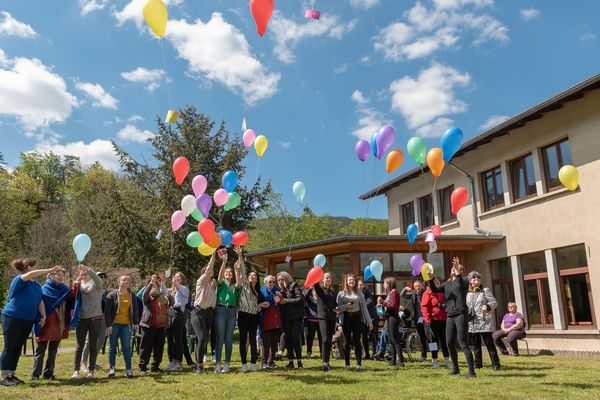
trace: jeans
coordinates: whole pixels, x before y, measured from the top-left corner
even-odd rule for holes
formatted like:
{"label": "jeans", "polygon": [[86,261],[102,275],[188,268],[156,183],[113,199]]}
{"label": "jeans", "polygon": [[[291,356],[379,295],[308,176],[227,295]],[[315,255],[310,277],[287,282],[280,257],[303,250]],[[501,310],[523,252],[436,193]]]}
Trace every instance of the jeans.
{"label": "jeans", "polygon": [[198,340],[196,348],[196,362],[198,366],[203,364],[203,360],[207,350],[207,344],[209,340],[209,334],[213,321],[213,310],[209,308],[207,309],[194,308],[192,311],[191,320],[192,325]]}
{"label": "jeans", "polygon": [[354,347],[357,365],[361,365],[362,359],[362,353],[361,342],[360,340],[364,325],[362,321],[362,313],[360,312],[351,313],[345,312],[343,316],[343,331],[345,340],[344,343],[344,350],[345,364],[350,366],[350,357],[351,343],[354,342]]}
{"label": "jeans", "polygon": [[388,346],[388,326],[387,321],[384,327],[378,338],[376,350],[376,355],[379,356],[384,357]]}
{"label": "jeans", "polygon": [[233,339],[233,332],[235,328],[237,312],[236,308],[229,308],[221,306],[217,306],[215,316],[216,338],[216,363],[221,363],[223,344],[225,344],[225,363],[229,363],[232,355]]}
{"label": "jeans", "polygon": [[251,364],[256,364],[258,357],[258,351],[256,337],[258,326],[258,314],[251,314],[243,312],[238,312],[238,327],[240,334],[240,341],[239,348],[242,364],[247,364],[247,342],[250,346],[251,356]]}
{"label": "jeans", "polygon": [[321,334],[322,346],[322,359],[324,364],[329,364],[330,358],[332,347],[332,341],[335,330],[335,320],[319,320],[319,326]]}
{"label": "jeans", "polygon": [[493,340],[492,336],[492,332],[481,332],[479,333],[471,333],[471,338],[470,342],[474,357],[474,362],[475,368],[482,368],[482,352],[481,345],[482,339],[486,346],[491,360],[492,366],[498,368],[500,367],[500,362],[496,347]]}
{"label": "jeans", "polygon": [[523,338],[526,336],[526,332],[517,330],[509,332],[507,335],[503,330],[498,330],[491,335],[497,347],[502,352],[506,354],[507,350],[502,338],[506,337],[512,350],[514,355],[519,355],[518,340]]}
{"label": "jeans", "polygon": [[469,374],[475,374],[474,369],[474,361],[472,352],[468,345],[468,314],[460,314],[460,315],[449,317],[446,322],[446,340],[453,366],[453,372],[459,372],[458,361],[458,353],[455,345],[455,341],[457,338],[460,347],[465,355],[468,364]]}
{"label": "jeans", "polygon": [[[431,320],[430,327],[432,336],[431,337],[431,342],[435,342],[441,345],[443,355],[446,359],[449,355],[448,347],[446,341],[446,335],[445,331],[446,327],[446,321],[442,320]],[[432,359],[438,359],[438,350],[432,352]]]}
{"label": "jeans", "polygon": [[112,324],[112,333],[109,337],[109,360],[110,368],[115,368],[116,362],[116,357],[117,339],[120,343],[127,371],[132,369],[131,361],[132,357],[131,350],[131,328],[129,324]]}
{"label": "jeans", "polygon": [[[106,325],[105,320],[103,317],[100,321],[100,330],[97,341],[97,354],[103,347],[105,342],[106,334]],[[89,334],[86,339],[82,354],[82,361],[84,365],[88,364],[90,350],[89,341]]]}
{"label": "jeans", "polygon": [[322,353],[322,341],[321,332],[319,328],[319,324],[318,323],[306,321],[305,323],[306,331],[306,339],[307,353],[310,354],[312,353],[312,347],[315,336],[316,332],[318,339],[318,346],[321,353]]}
{"label": "jeans", "polygon": [[165,328],[145,327],[141,327],[141,336],[140,355],[139,366],[141,371],[147,371],[147,366],[150,360],[151,353],[153,355],[152,370],[158,370],[163,356],[165,341]]}
{"label": "jeans", "polygon": [[302,356],[301,352],[302,346],[301,340],[302,326],[302,319],[287,320],[283,321],[283,327],[285,334],[286,339],[285,341],[287,352],[288,360],[292,361],[295,359],[301,362]]}
{"label": "jeans", "polygon": [[404,357],[400,340],[399,329],[400,317],[397,315],[389,315],[387,321],[388,335],[388,339],[391,343],[391,355],[392,357],[391,362],[395,364],[396,362],[404,363]]}
{"label": "jeans", "polygon": [[76,330],[76,336],[77,342],[74,363],[74,370],[79,372],[81,365],[81,360],[84,346],[89,333],[89,362],[88,366],[91,372],[95,369],[98,352],[98,339],[104,318],[103,317],[98,319],[93,319],[89,318],[80,320]]}
{"label": "jeans", "polygon": [[184,348],[183,347],[183,332],[185,325],[185,316],[183,312],[177,309],[177,315],[174,317],[168,330],[168,339],[171,350],[170,358],[172,362],[176,362],[181,363],[183,359]]}
{"label": "jeans", "polygon": [[3,330],[4,344],[4,348],[0,357],[0,369],[3,377],[9,376],[15,372],[20,356],[22,347],[29,336],[33,326],[33,321],[28,321],[21,319],[11,317],[3,314],[1,315]]}
{"label": "jeans", "polygon": [[[34,362],[33,364],[32,377],[39,378],[42,373],[42,368],[43,370],[43,375],[46,379],[54,374],[55,363],[60,340],[57,341],[47,342],[39,342],[35,351]],[[46,350],[48,350],[48,357],[46,361],[45,368],[43,368]]]}

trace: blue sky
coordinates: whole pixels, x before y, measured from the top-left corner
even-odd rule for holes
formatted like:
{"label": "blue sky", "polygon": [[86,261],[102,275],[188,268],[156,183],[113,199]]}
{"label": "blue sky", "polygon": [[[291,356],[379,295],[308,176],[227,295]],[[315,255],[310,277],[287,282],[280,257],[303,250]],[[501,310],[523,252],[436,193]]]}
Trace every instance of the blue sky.
{"label": "blue sky", "polygon": [[[372,156],[362,164],[353,153],[357,137],[367,137],[385,123],[392,123],[397,133],[393,147],[404,151],[409,138],[419,134],[427,139],[428,147],[438,146],[440,134],[450,125],[460,126],[467,139],[600,71],[600,29],[597,23],[600,2],[593,0],[570,2],[566,13],[563,1],[469,0],[314,0],[311,4],[322,12],[319,22],[303,18],[310,1],[276,0],[276,11],[263,38],[257,35],[247,0],[167,0],[170,19],[163,45],[165,65],[158,42],[141,20],[141,0],[81,0],[55,1],[4,0],[0,5],[0,147],[10,167],[17,164],[20,151],[40,150],[79,155],[85,164],[98,160],[111,169],[117,168],[108,140],[114,139],[135,156],[151,153],[144,140],[153,134],[155,116],[164,117],[169,107],[166,85],[168,80],[174,108],[191,104],[217,121],[224,119],[232,133],[241,135],[242,116],[246,115],[248,127],[268,137],[270,145],[260,163],[260,174],[271,181],[292,208],[296,207],[291,188],[294,182],[301,179],[307,187],[306,201],[319,214],[364,216],[368,205],[357,198],[363,192],[415,166],[407,155],[401,170],[386,176],[384,160],[376,161]],[[246,159],[247,171],[243,183],[252,184],[257,166],[257,156],[252,150]],[[387,214],[383,196],[371,203],[368,216],[385,218]]]}

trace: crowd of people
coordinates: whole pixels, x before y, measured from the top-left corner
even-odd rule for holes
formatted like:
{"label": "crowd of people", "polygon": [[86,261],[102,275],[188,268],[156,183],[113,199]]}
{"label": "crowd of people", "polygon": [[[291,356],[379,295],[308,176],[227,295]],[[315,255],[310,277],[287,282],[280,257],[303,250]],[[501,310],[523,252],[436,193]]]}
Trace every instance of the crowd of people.
{"label": "crowd of people", "polygon": [[[357,370],[363,370],[362,359],[388,360],[391,365],[401,368],[405,365],[404,350],[407,329],[415,329],[421,342],[420,362],[425,361],[429,352],[433,368],[439,368],[438,354],[440,347],[450,375],[460,374],[456,342],[465,355],[469,378],[475,377],[475,368],[482,368],[482,341],[488,350],[493,371],[501,368],[497,349],[504,355],[509,354],[503,340],[507,340],[514,355],[518,355],[517,341],[525,336],[525,320],[511,301],[499,330],[495,331],[492,311],[498,306],[490,289],[481,286],[481,275],[473,270],[467,276],[457,257],[453,261],[450,278],[444,282],[435,276],[429,281],[414,280],[399,290],[393,277],[385,277],[383,284],[384,296],[377,297],[366,288],[364,282],[351,274],[346,275],[340,292],[334,291],[332,272],[325,272],[321,282],[305,290],[287,271],[266,276],[261,287],[257,272],[246,272],[242,247],[234,247],[237,258],[229,268],[227,252],[222,253],[220,269],[215,277],[215,253],[201,271],[193,292],[185,285],[186,279],[182,272],[175,273],[168,288],[166,273],[152,275],[136,294],[133,290],[130,276],[119,276],[116,289],[109,290],[105,287],[106,275],[83,265],[78,266],[78,275],[70,287],[65,282],[65,268],[38,269],[34,259],[14,260],[11,265],[17,273],[10,285],[7,303],[2,312],[4,347],[0,360],[1,386],[13,386],[24,382],[15,375],[23,344],[33,329],[37,341],[31,379],[55,379],[55,363],[59,344],[75,328],[76,342],[72,378],[93,378],[98,368],[98,354],[108,337],[108,377],[115,377],[118,343],[125,363],[125,377],[134,377],[132,362],[132,333],[137,330],[141,337],[139,345],[139,375],[160,372],[164,348],[167,342],[169,363],[163,370],[168,372],[183,371],[183,359],[197,373],[205,372],[207,363],[214,364],[214,373],[230,372],[235,326],[239,331],[239,348],[242,372],[279,368],[276,364],[285,349],[288,361],[285,369],[303,368],[303,348],[308,358],[312,357],[316,335],[324,372],[331,369],[330,361],[335,346],[335,355],[344,360],[346,369],[351,369],[352,347]],[[195,362],[188,347],[188,332],[195,334]],[[36,281],[44,276],[48,278],[42,286]],[[386,320],[382,331],[379,327],[380,320]],[[209,342],[213,353],[207,353]]]}

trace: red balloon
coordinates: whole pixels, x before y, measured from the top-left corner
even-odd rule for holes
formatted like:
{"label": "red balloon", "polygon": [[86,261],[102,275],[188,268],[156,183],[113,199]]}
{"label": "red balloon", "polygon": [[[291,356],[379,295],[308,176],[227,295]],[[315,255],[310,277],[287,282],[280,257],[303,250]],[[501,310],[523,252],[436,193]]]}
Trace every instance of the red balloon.
{"label": "red balloon", "polygon": [[452,214],[457,214],[460,209],[468,202],[469,195],[467,189],[463,187],[458,187],[452,192],[451,197],[451,208]]}
{"label": "red balloon", "polygon": [[319,282],[323,279],[324,273],[323,269],[321,267],[315,266],[317,267],[314,267],[308,272],[304,285],[305,288],[309,288],[313,286]]}
{"label": "red balloon", "polygon": [[236,232],[233,236],[232,240],[232,244],[236,246],[245,246],[248,241],[249,238],[247,233],[243,231],[239,231],[241,232]]}
{"label": "red balloon", "polygon": [[[206,243],[210,245],[209,243],[213,237],[215,233],[215,226],[211,219],[203,219],[198,225],[198,230],[204,241]],[[215,248],[219,246],[214,246],[214,248]]]}
{"label": "red balloon", "polygon": [[214,232],[211,238],[208,242],[206,242],[210,247],[214,248],[218,248],[221,244],[222,240],[220,235],[218,233]]}
{"label": "red balloon", "polygon": [[267,25],[271,16],[273,12],[274,6],[274,0],[250,0],[250,6],[251,10],[259,35],[262,36],[266,33]]}
{"label": "red balloon", "polygon": [[190,168],[189,161],[184,157],[180,157],[175,160],[173,166],[173,170],[175,177],[177,185],[181,185],[188,173]]}

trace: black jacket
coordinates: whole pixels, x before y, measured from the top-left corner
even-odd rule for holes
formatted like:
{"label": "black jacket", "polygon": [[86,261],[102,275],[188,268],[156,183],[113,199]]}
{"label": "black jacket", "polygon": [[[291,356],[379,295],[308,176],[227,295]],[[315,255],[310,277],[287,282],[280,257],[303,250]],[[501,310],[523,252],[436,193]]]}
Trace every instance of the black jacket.
{"label": "black jacket", "polygon": [[335,309],[337,306],[337,295],[331,287],[327,289],[323,287],[318,283],[314,286],[317,296],[317,309],[318,319],[329,320],[336,320],[337,315]]}
{"label": "black jacket", "polygon": [[280,305],[280,309],[282,310],[282,321],[290,321],[304,318],[304,298],[301,287],[295,282],[291,282],[293,283],[286,289],[282,291],[282,295],[286,300],[286,304]]}
{"label": "black jacket", "polygon": [[436,293],[441,292],[445,292],[446,302],[445,309],[449,317],[452,317],[468,313],[468,308],[466,302],[466,298],[469,287],[469,283],[467,277],[461,276],[453,280],[446,281],[438,287],[436,287],[432,280],[429,281],[432,292]]}
{"label": "black jacket", "polygon": [[[118,289],[116,289],[107,294],[106,299],[105,310],[104,312],[105,316],[106,328],[111,327],[116,316],[118,311],[119,305],[119,294]],[[130,319],[131,325],[139,325],[139,317],[137,297],[136,297],[135,293],[129,290],[130,300]]]}

